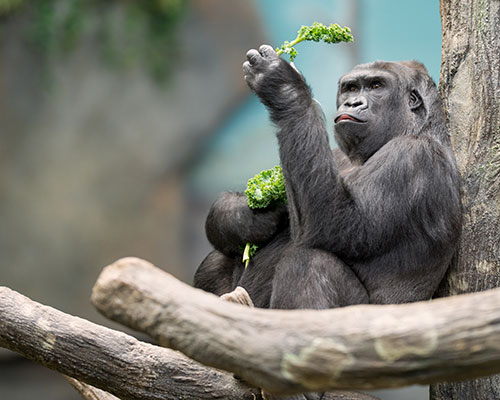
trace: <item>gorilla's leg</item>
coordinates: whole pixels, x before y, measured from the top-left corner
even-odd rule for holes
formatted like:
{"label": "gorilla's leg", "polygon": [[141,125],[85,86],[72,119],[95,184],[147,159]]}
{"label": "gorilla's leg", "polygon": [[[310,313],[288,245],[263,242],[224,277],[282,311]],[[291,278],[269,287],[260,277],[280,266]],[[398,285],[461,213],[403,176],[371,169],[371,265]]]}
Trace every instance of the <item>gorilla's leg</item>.
{"label": "gorilla's leg", "polygon": [[243,265],[240,260],[226,256],[217,250],[214,250],[207,255],[198,268],[194,276],[194,287],[202,289],[220,296],[233,290],[243,271]]}
{"label": "gorilla's leg", "polygon": [[321,250],[294,246],[290,244],[283,254],[276,268],[272,286],[272,292],[270,308],[287,309],[325,309],[369,302],[369,298],[365,288],[350,268],[334,255]]}

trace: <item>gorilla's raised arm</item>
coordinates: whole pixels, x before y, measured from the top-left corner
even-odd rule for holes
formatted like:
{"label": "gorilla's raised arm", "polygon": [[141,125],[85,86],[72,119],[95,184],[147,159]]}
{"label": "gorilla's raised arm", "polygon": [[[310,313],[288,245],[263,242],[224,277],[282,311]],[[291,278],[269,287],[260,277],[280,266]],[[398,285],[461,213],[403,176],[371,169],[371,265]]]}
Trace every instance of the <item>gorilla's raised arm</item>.
{"label": "gorilla's raised arm", "polygon": [[336,192],[341,189],[338,184],[338,171],[329,144],[322,111],[317,103],[313,100],[310,89],[300,74],[287,62],[278,56],[270,46],[264,45],[257,50],[250,50],[247,54],[247,60],[243,65],[246,82],[269,110],[272,121],[277,124],[280,159],[284,174],[289,207],[290,225],[292,239],[298,243],[310,240],[309,233],[324,224],[316,224],[316,216],[321,220],[327,204],[334,207],[338,197],[336,193],[332,195],[332,190]]}

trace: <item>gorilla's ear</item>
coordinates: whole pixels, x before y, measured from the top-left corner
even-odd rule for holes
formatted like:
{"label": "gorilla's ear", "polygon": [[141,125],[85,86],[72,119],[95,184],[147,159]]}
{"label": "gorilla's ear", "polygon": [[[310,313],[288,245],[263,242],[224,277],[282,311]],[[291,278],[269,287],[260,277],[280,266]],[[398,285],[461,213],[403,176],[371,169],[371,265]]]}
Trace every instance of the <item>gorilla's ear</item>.
{"label": "gorilla's ear", "polygon": [[415,89],[413,89],[410,93],[409,104],[410,110],[415,112],[417,110],[423,105],[423,101],[421,96],[419,92]]}

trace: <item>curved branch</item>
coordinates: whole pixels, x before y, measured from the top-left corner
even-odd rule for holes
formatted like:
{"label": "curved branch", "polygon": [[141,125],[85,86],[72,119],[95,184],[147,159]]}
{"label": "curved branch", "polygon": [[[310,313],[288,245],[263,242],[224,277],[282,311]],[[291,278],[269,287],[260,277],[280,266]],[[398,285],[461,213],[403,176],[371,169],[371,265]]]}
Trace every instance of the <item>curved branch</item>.
{"label": "curved branch", "polygon": [[190,357],[207,365],[233,372],[252,384],[274,393],[293,393],[339,389],[370,389],[464,379],[500,372],[500,290],[495,290],[477,294],[404,305],[366,305],[319,311],[298,310],[290,311],[254,309],[222,301],[215,296],[187,286],[146,261],[134,258],[127,258],[118,261],[104,269],[93,290],[92,301],[103,314],[114,320],[147,333],[161,344],[181,351]]}
{"label": "curved branch", "polygon": [[252,388],[235,379],[232,375],[203,366],[172,350],[141,342],[130,336],[64,313],[32,301],[24,296],[5,287],[0,287],[0,346],[15,351],[32,360],[64,374],[113,394],[124,400],[128,399],[147,400],[167,399],[176,400],[183,398],[204,399],[224,398],[236,400],[241,399],[255,400],[261,398],[259,389]]}
{"label": "curved branch", "polygon": [[111,394],[87,384],[79,381],[71,377],[64,375],[64,377],[79,393],[83,399],[88,400],[121,400]]}

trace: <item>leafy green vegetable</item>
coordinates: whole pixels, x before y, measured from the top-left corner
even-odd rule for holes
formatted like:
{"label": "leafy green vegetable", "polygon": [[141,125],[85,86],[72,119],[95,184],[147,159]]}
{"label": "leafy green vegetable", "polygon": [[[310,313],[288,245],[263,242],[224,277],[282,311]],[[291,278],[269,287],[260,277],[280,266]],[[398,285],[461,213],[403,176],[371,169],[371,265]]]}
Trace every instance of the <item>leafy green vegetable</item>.
{"label": "leafy green vegetable", "polygon": [[278,55],[284,54],[288,54],[291,62],[294,60],[298,53],[296,49],[293,46],[303,41],[310,41],[330,43],[349,42],[353,41],[353,37],[350,28],[346,27],[341,27],[337,24],[330,24],[328,27],[321,23],[314,22],[312,26],[302,26],[298,31],[297,37],[292,42],[285,41],[283,45],[280,48],[276,49]]}
{"label": "leafy green vegetable", "polygon": [[243,255],[242,262],[245,263],[245,268],[247,268],[250,260],[255,254],[258,248],[258,246],[254,244],[250,243],[247,243],[243,251]]}
{"label": "leafy green vegetable", "polygon": [[[252,178],[248,180],[247,187],[244,194],[247,196],[248,206],[252,209],[266,208],[272,204],[287,204],[284,179],[281,167],[275,166],[274,168],[262,171]],[[245,263],[245,268],[247,267],[250,260],[254,255],[259,247],[254,244],[248,242],[243,251],[243,255],[242,262]]]}
{"label": "leafy green vegetable", "polygon": [[279,203],[286,204],[286,195],[283,175],[281,167],[275,166],[274,168],[263,171],[248,180],[247,187],[244,193],[247,197],[248,201],[248,206],[252,209],[265,208],[274,203]]}

